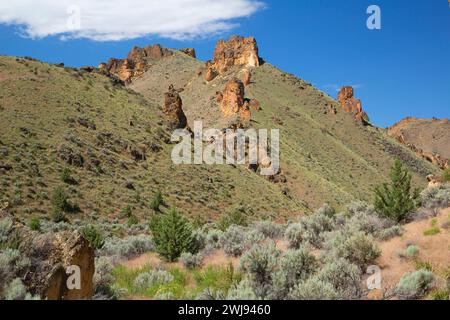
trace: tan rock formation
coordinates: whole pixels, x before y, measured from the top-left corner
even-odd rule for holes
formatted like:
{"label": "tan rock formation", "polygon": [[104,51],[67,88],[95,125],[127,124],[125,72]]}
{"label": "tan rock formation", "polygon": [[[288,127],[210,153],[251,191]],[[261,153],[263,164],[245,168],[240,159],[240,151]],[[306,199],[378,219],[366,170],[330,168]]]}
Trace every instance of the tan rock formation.
{"label": "tan rock formation", "polygon": [[126,59],[110,59],[107,64],[103,63],[99,65],[99,69],[107,72],[117,77],[128,85],[135,78],[140,76],[148,70],[149,66],[148,60],[157,60],[174,54],[169,49],[165,49],[158,45],[147,46],[144,48],[134,47],[129,53]]}
{"label": "tan rock formation", "polygon": [[180,49],[180,51],[193,58],[196,58],[196,52],[194,48],[182,48],[184,49]]}
{"label": "tan rock formation", "polygon": [[347,86],[342,88],[338,95],[338,100],[340,103],[344,112],[352,114],[357,121],[363,123],[367,123],[368,116],[363,110],[361,100],[354,97],[354,90],[352,86]]}
{"label": "tan rock formation", "polygon": [[220,73],[226,72],[230,68],[234,66],[252,67],[256,67],[260,65],[259,61],[257,41],[252,37],[246,38],[238,36],[234,36],[227,41],[220,40],[217,44],[214,53],[213,64],[215,68]]}
{"label": "tan rock formation", "polygon": [[235,79],[231,79],[226,85],[224,90],[222,94],[222,99],[220,105],[222,113],[226,117],[231,117],[237,115],[239,115],[243,121],[250,121],[251,115],[248,104],[245,100],[245,91],[243,83],[239,80]]}
{"label": "tan rock formation", "polygon": [[163,111],[171,125],[177,129],[183,129],[187,127],[187,119],[185,114],[182,108],[182,100],[179,94],[171,84],[168,91],[165,95],[165,99],[164,104]]}
{"label": "tan rock formation", "polygon": [[[221,40],[216,44],[213,61],[208,61],[206,64],[205,80],[209,82],[215,79],[219,75],[224,73],[234,66],[244,67],[242,68],[256,67],[260,65],[258,53],[258,48],[256,40],[252,37],[246,38],[238,36],[234,36],[227,41]],[[251,80],[251,74],[249,70],[247,70],[243,78],[245,86],[249,84]]]}
{"label": "tan rock formation", "polygon": [[[32,261],[32,267],[25,277],[24,282],[30,292],[43,298],[50,300],[80,300],[92,298],[94,292],[93,277],[95,270],[95,258],[94,251],[89,245],[88,241],[83,238],[77,231],[67,231],[55,234],[42,234],[31,231],[25,227],[20,227],[21,241],[21,252]],[[80,271],[80,289],[70,289],[67,284],[68,280],[71,275],[69,267],[77,266]]]}
{"label": "tan rock formation", "polygon": [[251,70],[246,69],[243,74],[242,81],[245,86],[247,86],[251,83],[252,75],[250,71]]}

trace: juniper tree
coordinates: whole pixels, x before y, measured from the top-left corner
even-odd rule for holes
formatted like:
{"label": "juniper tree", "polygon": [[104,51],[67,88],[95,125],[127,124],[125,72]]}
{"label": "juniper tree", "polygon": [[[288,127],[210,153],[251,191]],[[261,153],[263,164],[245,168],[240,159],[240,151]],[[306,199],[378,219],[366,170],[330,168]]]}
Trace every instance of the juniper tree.
{"label": "juniper tree", "polygon": [[170,262],[174,262],[185,252],[195,253],[195,241],[192,227],[188,220],[174,208],[164,215],[155,217],[151,220],[150,225],[156,247],[156,251]]}
{"label": "juniper tree", "polygon": [[417,206],[416,201],[418,198],[419,194],[418,190],[412,191],[411,182],[412,177],[408,170],[404,166],[400,160],[396,160],[395,163],[391,169],[390,176],[391,182],[383,184],[375,189],[375,207],[378,213],[397,222],[403,222],[408,216]]}

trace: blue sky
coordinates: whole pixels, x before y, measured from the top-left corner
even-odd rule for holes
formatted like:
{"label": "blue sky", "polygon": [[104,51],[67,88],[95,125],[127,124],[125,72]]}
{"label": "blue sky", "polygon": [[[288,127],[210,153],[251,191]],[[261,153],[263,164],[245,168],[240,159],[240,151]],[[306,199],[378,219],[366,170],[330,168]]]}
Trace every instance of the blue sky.
{"label": "blue sky", "polygon": [[[386,127],[407,116],[450,118],[450,7],[447,0],[370,0],[262,0],[264,7],[252,0],[233,0],[230,11],[219,6],[217,10],[225,13],[220,17],[224,23],[208,23],[217,18],[206,8],[195,8],[194,13],[205,18],[207,23],[192,21],[189,16],[180,16],[191,23],[175,27],[196,30],[187,36],[179,36],[179,29],[173,29],[169,16],[166,31],[158,31],[159,25],[145,25],[150,34],[129,40],[111,41],[96,41],[88,39],[62,39],[57,30],[46,37],[41,37],[43,32],[47,32],[46,16],[41,14],[38,20],[44,22],[44,26],[35,26],[33,39],[19,21],[34,21],[32,17],[18,17],[8,21],[9,17],[15,14],[13,10],[2,16],[0,7],[0,55],[30,56],[49,62],[63,62],[69,66],[97,65],[111,57],[124,57],[132,46],[159,43],[168,47],[195,47],[200,60],[211,59],[216,40],[235,34],[257,37],[261,56],[267,61],[310,82],[333,97],[337,95],[336,88],[345,85],[355,85],[357,97],[362,99],[364,107],[375,124]],[[373,4],[380,6],[382,15],[382,30],[370,30],[366,28],[367,7]],[[134,22],[137,28],[142,25],[137,16]],[[134,31],[133,26],[122,27]],[[50,0],[39,0],[48,4]],[[193,1],[201,4],[202,0]]]}

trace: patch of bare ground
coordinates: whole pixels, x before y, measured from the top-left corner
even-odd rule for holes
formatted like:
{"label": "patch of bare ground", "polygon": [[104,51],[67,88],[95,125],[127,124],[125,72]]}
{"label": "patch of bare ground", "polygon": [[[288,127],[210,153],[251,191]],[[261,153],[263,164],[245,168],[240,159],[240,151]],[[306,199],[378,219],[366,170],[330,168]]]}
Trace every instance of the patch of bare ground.
{"label": "patch of bare ground", "polygon": [[[391,295],[394,291],[396,285],[405,273],[414,272],[417,268],[417,263],[420,262],[432,265],[434,273],[438,274],[450,266],[450,230],[441,227],[444,223],[450,221],[450,208],[440,211],[436,218],[431,218],[413,222],[404,226],[404,235],[379,244],[382,254],[377,262],[382,270],[382,282],[383,290],[386,296]],[[415,259],[408,259],[400,256],[399,253],[405,250],[412,245],[419,249],[419,253]],[[440,229],[438,234],[426,236],[425,232],[433,228],[433,220],[435,226]]]}

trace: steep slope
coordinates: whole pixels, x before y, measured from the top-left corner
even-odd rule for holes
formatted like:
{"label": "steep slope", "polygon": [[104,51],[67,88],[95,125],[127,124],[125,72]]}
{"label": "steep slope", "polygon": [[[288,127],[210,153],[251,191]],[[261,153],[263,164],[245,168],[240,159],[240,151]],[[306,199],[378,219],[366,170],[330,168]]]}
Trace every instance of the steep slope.
{"label": "steep slope", "polygon": [[[186,213],[209,219],[240,206],[252,208],[252,212],[261,216],[277,217],[291,214],[305,209],[299,202],[285,197],[280,187],[262,179],[245,168],[225,166],[174,166],[171,160],[170,132],[167,128],[160,106],[146,100],[140,95],[126,88],[119,82],[96,71],[91,72],[55,66],[27,59],[0,56],[0,203],[8,203],[10,209],[17,215],[26,219],[34,215],[50,216],[52,209],[52,194],[56,187],[62,186],[68,195],[71,202],[80,206],[81,211],[69,216],[70,220],[91,218],[107,221],[116,220],[125,221],[130,208],[133,214],[144,222],[153,212],[150,208],[151,201],[157,191],[161,191],[167,206],[176,206]],[[65,168],[70,168],[71,179],[65,183],[60,176]]]}
{"label": "steep slope", "polygon": [[449,165],[450,153],[450,119],[428,119],[406,118],[388,129],[387,131],[390,136],[396,139],[401,143],[406,145],[421,156],[431,162],[443,168],[448,167]]}
{"label": "steep slope", "polygon": [[[261,61],[261,66],[236,65],[225,68],[215,68],[217,58],[207,63],[202,72],[198,71],[199,62],[194,64],[191,57],[178,55],[176,63],[164,58],[163,66],[157,74],[154,68],[132,82],[131,88],[142,93],[147,99],[154,99],[155,95],[161,96],[165,89],[156,81],[163,70],[173,70],[163,82],[174,83],[180,90],[185,112],[191,127],[195,121],[202,120],[204,128],[228,128],[231,120],[223,115],[218,92],[222,92],[230,80],[245,78],[247,73],[251,72],[251,80],[245,89],[245,98],[258,100],[261,110],[251,110],[251,121],[249,125],[254,128],[281,129],[281,149],[282,173],[288,180],[283,184],[286,193],[295,199],[300,199],[310,208],[316,207],[326,202],[339,206],[356,198],[371,200],[374,187],[378,184],[384,182],[395,158],[401,158],[413,172],[415,184],[422,186],[426,185],[426,175],[438,172],[437,168],[420,158],[407,148],[385,134],[383,130],[374,127],[362,125],[361,121],[356,121],[353,114],[345,112],[337,101],[321,92],[306,82]],[[227,51],[223,56],[229,59],[234,53]],[[214,74],[210,78],[211,68]],[[242,46],[234,46],[242,50]]]}

